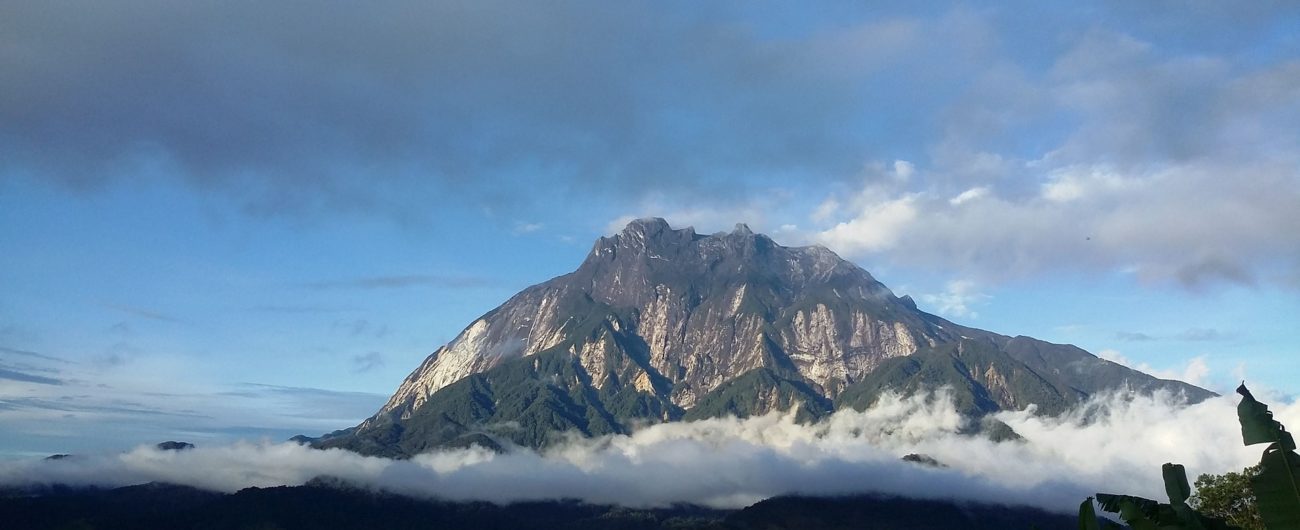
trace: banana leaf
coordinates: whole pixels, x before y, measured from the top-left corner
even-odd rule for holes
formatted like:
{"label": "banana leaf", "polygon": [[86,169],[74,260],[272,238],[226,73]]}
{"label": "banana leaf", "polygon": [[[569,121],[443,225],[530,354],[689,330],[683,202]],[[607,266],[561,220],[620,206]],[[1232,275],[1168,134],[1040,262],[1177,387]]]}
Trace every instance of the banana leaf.
{"label": "banana leaf", "polygon": [[1170,500],[1170,504],[1175,505],[1184,504],[1191,494],[1190,486],[1186,477],[1185,468],[1182,464],[1165,463],[1162,467],[1162,472],[1167,494]]}
{"label": "banana leaf", "polygon": [[1093,497],[1089,497],[1081,503],[1079,510],[1079,530],[1100,530],[1100,528],[1093,505]]}
{"label": "banana leaf", "polygon": [[1300,529],[1300,456],[1279,441],[1270,445],[1262,455],[1259,473],[1250,479],[1251,487],[1254,492],[1261,517],[1268,529]]}
{"label": "banana leaf", "polygon": [[[1167,463],[1161,467],[1166,489],[1171,503],[1165,504],[1152,500],[1133,496],[1098,494],[1097,499],[1105,511],[1119,513],[1121,518],[1135,530],[1232,530],[1236,529],[1220,519],[1203,516],[1190,508],[1185,502],[1192,492],[1186,476],[1184,465]],[[1081,505],[1080,512],[1080,524],[1082,530],[1085,514]]]}
{"label": "banana leaf", "polygon": [[[1098,493],[1096,497],[1099,504],[1104,511],[1118,514],[1134,530],[1158,530],[1162,528],[1160,524],[1162,508],[1168,509],[1168,505],[1162,506],[1158,501],[1133,496]],[[1170,509],[1165,519],[1176,518]]]}
{"label": "banana leaf", "polygon": [[1272,415],[1267,406],[1257,401],[1243,383],[1235,390],[1243,397],[1238,406],[1238,413],[1244,445],[1252,445],[1260,443],[1280,443],[1286,450],[1295,450],[1296,446],[1293,438],[1278,421],[1274,420]]}

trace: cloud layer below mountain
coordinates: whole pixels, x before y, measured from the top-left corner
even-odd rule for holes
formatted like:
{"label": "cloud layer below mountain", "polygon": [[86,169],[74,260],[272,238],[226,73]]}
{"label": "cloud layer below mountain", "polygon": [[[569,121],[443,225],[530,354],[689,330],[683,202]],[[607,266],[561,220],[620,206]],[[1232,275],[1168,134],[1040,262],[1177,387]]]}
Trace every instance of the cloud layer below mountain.
{"label": "cloud layer below mountain", "polygon": [[[1097,490],[1162,498],[1159,466],[1166,461],[1184,463],[1191,475],[1238,470],[1257,461],[1260,449],[1242,447],[1235,417],[1235,399],[1226,396],[1186,407],[1170,396],[1100,398],[1061,418],[1040,418],[1028,412],[1008,412],[997,415],[1025,437],[1025,442],[994,442],[957,433],[963,422],[943,393],[906,399],[888,396],[866,412],[841,411],[820,424],[802,427],[783,415],[655,425],[625,436],[575,440],[543,453],[521,450],[498,455],[478,448],[429,453],[405,462],[365,456],[339,450],[319,451],[292,443],[243,443],[166,452],[145,445],[123,454],[88,455],[58,460],[29,460],[0,462],[0,485],[24,485],[57,483],[111,486],[160,481],[230,492],[247,487],[298,485],[322,475],[413,496],[500,502],[568,498],[636,506],[656,506],[685,502],[736,508],[770,496],[796,493],[822,495],[873,492],[913,497],[1030,505],[1066,512]],[[1273,407],[1280,421],[1300,426],[1300,401]],[[938,468],[901,461],[909,452],[930,455],[948,467]]]}

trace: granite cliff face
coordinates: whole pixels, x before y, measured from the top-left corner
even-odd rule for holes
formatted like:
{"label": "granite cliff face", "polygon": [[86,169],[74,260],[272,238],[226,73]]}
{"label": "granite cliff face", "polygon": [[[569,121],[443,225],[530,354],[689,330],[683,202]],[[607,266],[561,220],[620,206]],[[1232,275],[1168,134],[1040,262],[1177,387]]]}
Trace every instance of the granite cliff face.
{"label": "granite cliff face", "polygon": [[1181,382],[1163,381],[1098,358],[1078,348],[1021,337],[1013,338],[961,326],[918,310],[909,297],[898,297],[864,270],[821,247],[785,248],[739,224],[733,232],[701,236],[689,228],[673,230],[662,218],[632,221],[619,235],[600,238],[577,271],[528,288],[470,324],[458,337],[429,356],[402,384],[381,411],[358,426],[317,440],[318,447],[345,447],[367,453],[406,456],[439,446],[509,442],[538,448],[575,433],[585,435],[628,432],[639,424],[794,409],[801,419],[813,419],[841,407],[865,408],[884,390],[909,392],[948,385],[965,411],[973,415],[1034,404],[1044,413],[1056,413],[1093,393],[1119,387],[1148,392],[1162,387],[1197,400],[1212,394]]}

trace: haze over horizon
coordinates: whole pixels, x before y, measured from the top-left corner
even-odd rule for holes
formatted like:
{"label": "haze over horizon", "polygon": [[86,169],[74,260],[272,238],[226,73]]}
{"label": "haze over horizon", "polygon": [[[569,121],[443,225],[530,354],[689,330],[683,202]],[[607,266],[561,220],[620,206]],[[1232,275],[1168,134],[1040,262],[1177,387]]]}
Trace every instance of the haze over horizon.
{"label": "haze over horizon", "polygon": [[1300,382],[1300,123],[1300,10],[1290,2],[1042,5],[1038,3],[831,3],[816,12],[770,3],[379,3],[364,11],[280,5],[130,1],[89,4],[34,2],[0,7],[0,305],[0,457],[110,451],[171,439],[209,443],[321,433],[350,426],[375,411],[419,361],[519,289],[575,269],[597,237],[618,231],[631,218],[654,216],[710,234],[742,222],[786,245],[824,244],[932,314],[991,331],[1069,344],[1161,377],[1181,379],[1226,394],[1243,378],[1263,395],[1294,403]]}

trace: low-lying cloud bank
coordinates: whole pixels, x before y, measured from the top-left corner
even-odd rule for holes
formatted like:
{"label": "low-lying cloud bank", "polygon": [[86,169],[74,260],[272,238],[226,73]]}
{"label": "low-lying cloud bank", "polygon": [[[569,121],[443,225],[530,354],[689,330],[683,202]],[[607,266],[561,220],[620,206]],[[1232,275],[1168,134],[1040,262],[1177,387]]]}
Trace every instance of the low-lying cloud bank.
{"label": "low-lying cloud bank", "polygon": [[[913,497],[1030,505],[1065,512],[1096,491],[1110,491],[1162,498],[1159,464],[1170,461],[1186,464],[1190,475],[1238,470],[1259,460],[1259,449],[1242,447],[1235,412],[1235,395],[1186,406],[1168,394],[1145,397],[1106,396],[1060,418],[1039,418],[1027,412],[1004,412],[996,416],[1024,436],[1025,441],[1000,443],[958,434],[963,421],[944,392],[930,396],[906,398],[888,396],[866,412],[843,411],[814,426],[798,426],[789,415],[654,425],[627,436],[578,439],[541,453],[521,449],[504,455],[477,449],[434,452],[405,461],[363,456],[340,450],[317,451],[294,443],[244,443],[166,452],[144,445],[124,454],[83,456],[60,459],[0,462],[0,485],[62,484],[116,486],[159,481],[229,492],[252,486],[299,485],[322,474],[411,496],[502,502],[571,498],[597,503],[652,506],[683,502],[737,508],[770,496],[793,493],[824,495],[870,492]],[[1275,415],[1285,424],[1300,425],[1300,402],[1274,403]],[[940,469],[899,460],[908,453],[928,454],[949,467]]]}

